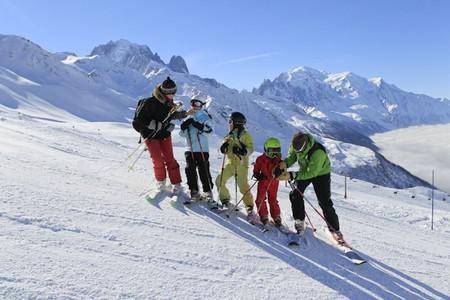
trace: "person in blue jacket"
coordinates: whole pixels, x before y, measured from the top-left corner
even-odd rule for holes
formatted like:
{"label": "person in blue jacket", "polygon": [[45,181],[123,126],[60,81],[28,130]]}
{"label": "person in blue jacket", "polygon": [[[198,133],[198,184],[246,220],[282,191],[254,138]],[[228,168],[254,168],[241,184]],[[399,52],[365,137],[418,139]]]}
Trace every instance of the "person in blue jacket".
{"label": "person in blue jacket", "polygon": [[196,99],[191,99],[191,111],[193,111],[192,116],[184,121],[181,125],[180,135],[186,138],[188,147],[187,151],[185,153],[186,163],[185,172],[190,193],[192,200],[196,201],[200,200],[197,171],[201,181],[205,200],[213,200],[213,196],[212,192],[213,188],[213,184],[210,171],[209,158],[209,148],[207,135],[212,132],[212,127],[211,123],[212,119],[209,113],[203,108],[206,102]]}

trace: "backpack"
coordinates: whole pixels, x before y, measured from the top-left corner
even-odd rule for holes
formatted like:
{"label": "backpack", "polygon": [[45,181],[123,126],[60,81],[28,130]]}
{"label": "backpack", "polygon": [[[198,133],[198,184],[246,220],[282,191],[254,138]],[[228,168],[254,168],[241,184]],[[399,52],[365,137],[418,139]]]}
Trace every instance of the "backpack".
{"label": "backpack", "polygon": [[320,149],[324,151],[326,154],[326,148],[321,144],[316,141],[315,141],[313,145],[309,151],[308,150],[307,156],[307,158],[309,161],[311,157],[315,151]]}
{"label": "backpack", "polygon": [[143,98],[145,99],[140,99],[137,104],[135,112],[132,123],[133,128],[138,132],[140,132],[142,120],[142,116],[141,114],[142,110],[145,105],[146,101],[149,98]]}

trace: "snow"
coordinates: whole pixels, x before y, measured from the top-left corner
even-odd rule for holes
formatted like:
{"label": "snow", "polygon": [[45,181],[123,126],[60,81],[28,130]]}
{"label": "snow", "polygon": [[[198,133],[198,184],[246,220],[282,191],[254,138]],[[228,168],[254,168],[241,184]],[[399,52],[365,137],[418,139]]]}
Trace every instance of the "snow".
{"label": "snow", "polygon": [[416,126],[392,131],[381,134],[375,134],[372,138],[381,149],[381,153],[392,161],[405,167],[418,177],[431,182],[432,170],[435,170],[435,182],[437,187],[450,193],[450,130],[450,123],[443,125],[438,125]]}
{"label": "snow", "polygon": [[[307,236],[308,244],[296,249],[284,247],[283,238],[272,232],[265,236],[244,221],[233,216],[229,219],[223,218],[195,203],[190,209],[168,198],[150,205],[141,194],[154,186],[151,164],[146,152],[133,171],[128,173],[126,157],[137,145],[137,135],[129,125],[121,123],[93,123],[76,120],[58,122],[17,115],[15,111],[0,106],[0,179],[0,241],[2,248],[0,259],[0,299],[51,298],[78,299],[82,298],[173,299],[235,299],[320,299],[448,299],[450,294],[450,226],[448,201],[436,200],[435,231],[430,230],[430,213],[429,188],[399,190],[386,188],[353,179],[348,180],[348,199],[343,198],[344,177],[333,174],[332,196],[347,240],[370,262],[360,266],[353,265],[327,244],[311,235]],[[292,227],[288,189],[281,183],[279,197],[285,222]],[[218,140],[213,140],[211,154],[212,172],[214,178],[220,169],[221,157],[217,150]],[[184,167],[184,141],[180,138],[175,138],[175,155]],[[316,228],[324,224],[307,205],[307,210]],[[305,195],[317,206],[310,187]]]}

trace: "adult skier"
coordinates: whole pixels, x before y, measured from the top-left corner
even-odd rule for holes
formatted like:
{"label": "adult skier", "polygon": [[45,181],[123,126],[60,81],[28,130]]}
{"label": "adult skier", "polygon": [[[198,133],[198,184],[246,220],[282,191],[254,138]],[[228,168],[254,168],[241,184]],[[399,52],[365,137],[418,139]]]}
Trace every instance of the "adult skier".
{"label": "adult skier", "polygon": [[173,148],[171,136],[171,132],[174,128],[174,124],[170,122],[173,119],[184,119],[187,115],[186,111],[177,111],[173,99],[177,91],[177,87],[174,81],[168,76],[162,83],[157,85],[153,91],[151,97],[140,100],[136,109],[133,126],[141,135],[145,143],[149,150],[153,164],[154,174],[159,190],[167,190],[166,181],[167,173],[173,188],[172,193],[178,194],[182,191],[181,182],[181,178],[179,166],[173,154]]}
{"label": "adult skier", "polygon": [[293,215],[295,222],[294,226],[298,233],[302,233],[305,228],[304,222],[305,216],[305,211],[303,194],[308,185],[312,183],[316,195],[329,229],[335,239],[339,242],[343,242],[343,236],[340,230],[338,217],[335,211],[331,197],[331,176],[330,178],[331,166],[330,161],[324,146],[316,141],[311,134],[299,132],[293,136],[291,144],[289,148],[288,155],[284,161],[280,162],[279,166],[274,171],[274,175],[278,177],[287,168],[298,162],[300,169],[297,173],[290,172],[290,179],[294,181],[294,189],[290,194],[290,198]]}
{"label": "adult skier", "polygon": [[216,179],[216,184],[219,194],[219,198],[223,207],[228,207],[230,200],[230,194],[226,184],[229,179],[234,176],[237,185],[243,197],[243,201],[246,207],[248,220],[251,222],[255,222],[255,215],[253,212],[254,201],[252,195],[249,191],[248,177],[249,157],[254,150],[252,137],[245,128],[246,120],[245,116],[239,112],[233,112],[229,117],[229,133],[224,139],[223,143],[220,148],[221,153],[223,153],[227,160],[225,165],[221,172]]}
{"label": "adult skier", "polygon": [[268,211],[265,199],[268,199],[270,210],[270,214],[276,226],[282,226],[282,220],[280,214],[280,209],[277,198],[279,182],[278,178],[275,178],[273,174],[274,169],[277,167],[281,160],[281,145],[279,140],[273,137],[271,137],[264,142],[264,154],[260,155],[256,160],[253,171],[253,177],[258,181],[256,202],[257,210],[260,220],[264,225],[269,222]]}
{"label": "adult skier", "polygon": [[195,201],[200,200],[200,196],[198,182],[197,169],[202,185],[203,193],[202,198],[209,200],[213,199],[212,189],[213,185],[210,173],[209,154],[209,148],[207,135],[211,133],[212,131],[211,121],[212,119],[208,112],[203,108],[206,102],[196,99],[192,99],[190,102],[193,113],[191,117],[185,120],[180,127],[181,128],[180,135],[186,137],[188,148],[185,154],[186,163],[185,172],[190,192],[191,199]]}

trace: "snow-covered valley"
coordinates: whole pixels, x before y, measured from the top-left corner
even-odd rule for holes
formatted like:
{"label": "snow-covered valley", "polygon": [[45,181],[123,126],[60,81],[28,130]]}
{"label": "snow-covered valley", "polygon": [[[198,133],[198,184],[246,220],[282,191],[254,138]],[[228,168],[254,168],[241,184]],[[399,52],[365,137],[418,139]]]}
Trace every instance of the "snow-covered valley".
{"label": "snow-covered valley", "polygon": [[[107,299],[274,299],[344,299],[450,299],[450,201],[442,201],[443,193],[436,194],[434,224],[436,230],[430,231],[430,189],[420,187],[401,190],[386,188],[354,179],[348,181],[348,198],[344,199],[344,177],[333,175],[332,195],[346,238],[369,262],[359,266],[353,265],[334,249],[310,234],[298,249],[285,247],[282,237],[274,233],[262,234],[257,228],[234,216],[226,220],[197,203],[188,208],[168,197],[150,205],[144,198],[145,191],[153,186],[153,173],[147,152],[132,172],[128,172],[127,156],[137,145],[137,135],[129,125],[121,123],[90,123],[74,118],[59,122],[34,118],[3,107],[0,111],[0,245],[0,298],[11,299],[47,298],[62,299],[102,298]],[[279,196],[285,222],[292,227],[288,189],[281,185]],[[175,156],[184,167],[184,141],[174,131]],[[221,157],[216,148],[217,140],[213,140],[211,154],[213,178],[220,169]],[[314,226],[321,227],[322,221],[307,207]],[[311,187],[305,195],[317,206]]]}

